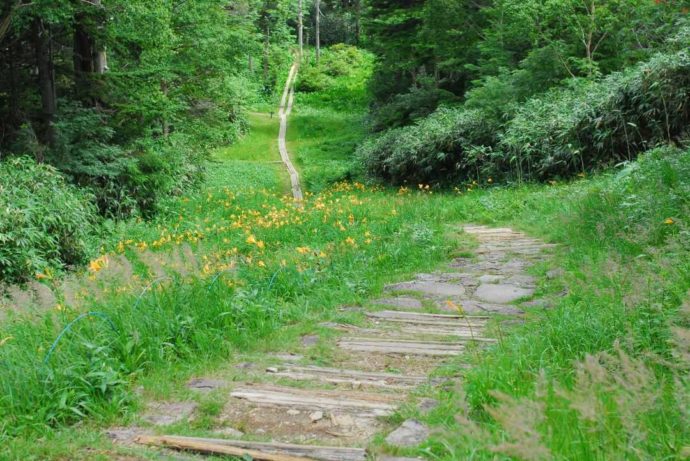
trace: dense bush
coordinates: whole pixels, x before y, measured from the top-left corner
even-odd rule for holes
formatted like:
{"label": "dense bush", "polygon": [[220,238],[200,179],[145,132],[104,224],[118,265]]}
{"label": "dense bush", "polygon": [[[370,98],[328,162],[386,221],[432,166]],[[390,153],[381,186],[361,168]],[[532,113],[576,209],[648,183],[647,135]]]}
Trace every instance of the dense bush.
{"label": "dense bush", "polygon": [[626,72],[614,73],[600,81],[590,82],[575,81],[567,90],[557,89],[532,99],[522,106],[502,137],[501,146],[520,174],[543,179],[556,176],[567,176],[573,173],[632,159],[639,153],[659,143],[675,141],[686,132],[690,118],[690,55],[685,51],[673,54],[658,54],[649,61]]}
{"label": "dense bush", "polygon": [[473,175],[480,162],[490,149],[484,147],[495,143],[492,119],[480,110],[441,109],[411,126],[390,130],[376,138],[367,140],[358,150],[358,157],[367,173],[394,183],[399,184],[409,181],[414,183],[440,181],[450,181]]}
{"label": "dense bush", "polygon": [[[470,93],[464,108],[442,109],[410,126],[391,130],[364,143],[358,150],[358,156],[367,174],[398,184],[406,181],[447,183],[488,177],[512,179],[545,179],[568,176],[632,159],[639,153],[659,144],[674,142],[687,134],[690,117],[690,55],[684,50],[679,52],[659,53],[647,62],[625,71],[611,74],[600,80],[571,79],[564,85],[519,104],[519,95],[511,94],[511,86],[501,79],[488,79],[482,87]],[[497,103],[504,95],[507,103],[501,107]]]}
{"label": "dense bush", "polygon": [[336,44],[327,49],[323,50],[319,62],[309,62],[301,68],[298,77],[298,81],[296,87],[298,91],[305,92],[314,92],[326,90],[336,84],[335,83],[334,77],[350,76],[366,64],[367,57],[363,51],[353,46],[342,44]]}
{"label": "dense bush", "polygon": [[48,165],[38,164],[26,157],[9,159],[0,164],[0,281],[20,281],[31,277],[49,267],[62,267],[83,262],[87,255],[87,239],[92,231],[95,222],[96,212],[89,195],[68,184],[60,173]]}

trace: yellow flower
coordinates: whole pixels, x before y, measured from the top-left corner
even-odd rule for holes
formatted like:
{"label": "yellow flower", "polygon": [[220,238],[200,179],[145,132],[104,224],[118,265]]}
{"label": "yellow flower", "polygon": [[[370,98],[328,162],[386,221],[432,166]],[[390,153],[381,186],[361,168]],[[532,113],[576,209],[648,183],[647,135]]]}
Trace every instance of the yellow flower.
{"label": "yellow flower", "polygon": [[266,267],[266,264],[263,262],[265,261],[259,260],[257,263],[258,266],[264,268]]}
{"label": "yellow flower", "polygon": [[451,300],[446,300],[446,304],[450,309],[457,310],[460,314],[464,314],[464,310],[463,310],[462,306],[455,303]]}
{"label": "yellow flower", "polygon": [[310,251],[309,247],[298,247],[297,246],[296,251],[301,254],[305,254],[309,252]]}
{"label": "yellow flower", "polygon": [[670,218],[666,218],[664,221],[665,224],[670,225],[674,224],[675,222],[672,218],[668,217]]}
{"label": "yellow flower", "polygon": [[264,249],[265,247],[265,243],[262,241],[260,240],[256,242],[257,247],[260,249]]}
{"label": "yellow flower", "polygon": [[96,273],[100,271],[105,267],[107,266],[108,260],[107,255],[106,257],[105,255],[93,260],[89,263],[89,268],[92,272]]}
{"label": "yellow flower", "polygon": [[327,256],[328,255],[324,252],[322,250],[319,254],[319,257],[322,258],[326,258]]}
{"label": "yellow flower", "polygon": [[251,244],[255,244],[258,242],[253,234],[251,234],[247,237],[246,242],[246,243]]}
{"label": "yellow flower", "polygon": [[348,244],[353,246],[356,245],[356,241],[351,237],[347,237],[345,241]]}

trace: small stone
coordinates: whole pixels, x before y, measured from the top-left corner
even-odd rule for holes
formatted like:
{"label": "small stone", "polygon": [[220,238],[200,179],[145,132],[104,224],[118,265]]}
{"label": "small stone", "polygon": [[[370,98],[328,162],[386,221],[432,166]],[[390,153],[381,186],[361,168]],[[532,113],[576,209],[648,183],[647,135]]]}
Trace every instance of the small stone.
{"label": "small stone", "polygon": [[280,360],[287,361],[297,361],[301,360],[305,357],[303,356],[298,354],[290,353],[278,353],[273,355],[273,357]]}
{"label": "small stone", "polygon": [[415,280],[417,281],[404,282],[387,286],[385,290],[392,291],[415,291],[434,296],[461,296],[465,294],[465,290],[463,286],[458,284],[445,282],[423,281]]}
{"label": "small stone", "polygon": [[193,402],[178,402],[176,403],[152,403],[148,405],[148,411],[143,417],[144,420],[157,426],[165,426],[181,422],[188,419],[197,408],[197,404]]}
{"label": "small stone", "polygon": [[294,409],[289,409],[288,411],[287,409],[287,414],[291,416],[295,416],[301,414],[301,411]]}
{"label": "small stone", "polygon": [[316,411],[309,414],[309,416],[310,420],[314,423],[320,421],[322,418],[323,420],[324,415],[322,411]]}
{"label": "small stone", "polygon": [[410,447],[418,445],[429,437],[429,429],[424,425],[418,421],[414,420],[406,420],[400,427],[388,435],[385,440],[389,445],[399,447]]}
{"label": "small stone", "polygon": [[115,427],[105,431],[106,436],[115,442],[126,444],[130,443],[134,443],[135,439],[141,435],[146,435],[151,432],[145,429],[137,427]]}
{"label": "small stone", "polygon": [[216,389],[224,387],[226,385],[225,381],[212,379],[202,378],[195,378],[190,380],[187,384],[188,388],[199,391],[204,392],[209,392]]}
{"label": "small stone", "polygon": [[303,346],[308,347],[313,346],[317,344],[319,340],[319,336],[317,335],[304,335],[306,336],[302,336],[301,341]]}
{"label": "small stone", "polygon": [[490,274],[486,274],[481,276],[477,279],[482,283],[496,283],[502,280],[505,277],[498,275]]}
{"label": "small stone", "polygon": [[418,408],[422,414],[427,414],[437,408],[439,404],[437,400],[429,398],[424,398],[418,403]]}
{"label": "small stone", "polygon": [[235,438],[240,438],[244,436],[244,433],[232,427],[227,427],[221,428],[214,431],[215,434],[222,435]]}
{"label": "small stone", "polygon": [[276,367],[267,367],[265,371],[268,373],[278,373],[279,371],[280,370]]}
{"label": "small stone", "polygon": [[410,297],[400,296],[401,297],[379,299],[374,301],[373,304],[400,308],[403,309],[409,309],[418,310],[423,308],[423,303],[418,299]]}

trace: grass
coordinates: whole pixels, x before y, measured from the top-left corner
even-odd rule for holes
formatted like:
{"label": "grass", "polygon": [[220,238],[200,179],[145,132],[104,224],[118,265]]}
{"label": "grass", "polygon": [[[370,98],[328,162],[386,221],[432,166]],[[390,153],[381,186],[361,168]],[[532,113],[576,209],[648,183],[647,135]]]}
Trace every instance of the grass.
{"label": "grass", "polygon": [[[290,118],[287,140],[288,149],[301,174],[306,190],[319,192],[335,181],[349,178],[353,163],[353,154],[356,147],[366,135],[365,116],[368,101],[366,83],[373,69],[373,57],[367,53],[359,52],[358,56],[348,68],[347,73],[332,80],[329,86],[320,91],[312,92],[296,91],[294,110]],[[313,61],[302,63],[299,79],[304,73],[308,76],[327,74],[342,54],[348,52],[348,48],[324,51],[321,63],[318,67]]]}
{"label": "grass", "polygon": [[[512,226],[561,245],[553,260],[533,269],[540,280],[539,295],[550,301],[549,310],[535,308],[493,348],[469,355],[473,365],[455,389],[421,390],[442,403],[426,416],[407,406],[395,419],[414,415],[436,428],[429,442],[400,454],[421,455],[431,459],[683,459],[690,444],[688,405],[690,392],[687,293],[690,288],[690,151],[659,149],[623,169],[567,184],[496,187],[461,194],[430,190],[391,190],[349,182],[326,186],[330,172],[318,173],[330,161],[348,163],[346,150],[339,151],[328,142],[348,135],[344,121],[361,115],[340,115],[336,102],[325,104],[327,91],[303,96],[302,115],[294,111],[291,127],[302,140],[290,139],[297,152],[304,142],[302,171],[321,192],[307,197],[303,208],[296,208],[282,193],[285,183],[283,173],[271,168],[273,127],[265,115],[252,114],[252,122],[265,126],[235,147],[217,153],[206,188],[172,203],[156,221],[123,223],[104,244],[104,253],[81,278],[45,281],[58,296],[35,297],[36,311],[10,315],[0,327],[0,439],[6,459],[111,459],[128,451],[111,446],[100,433],[102,428],[136,421],[136,412],[145,400],[185,396],[184,381],[196,372],[221,369],[223,363],[248,356],[257,361],[264,351],[297,348],[298,338],[323,319],[332,319],[339,304],[366,304],[388,282],[426,271],[472,248],[458,232],[458,223],[471,222]],[[78,322],[46,362],[47,349],[66,324],[88,310],[103,313],[115,328],[95,317]],[[176,429],[202,434],[221,404],[211,397],[202,403],[204,416],[196,426]],[[254,142],[270,147],[263,155]],[[312,109],[322,115],[308,122]],[[449,375],[457,363],[442,372]]]}

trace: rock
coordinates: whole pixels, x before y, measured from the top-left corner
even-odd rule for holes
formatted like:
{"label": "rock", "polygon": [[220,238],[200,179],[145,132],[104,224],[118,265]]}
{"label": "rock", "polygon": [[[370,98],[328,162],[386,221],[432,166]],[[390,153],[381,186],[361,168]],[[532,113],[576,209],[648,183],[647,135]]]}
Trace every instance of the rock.
{"label": "rock", "polygon": [[385,288],[389,291],[415,291],[435,296],[461,296],[465,294],[465,290],[463,286],[458,284],[453,283],[429,281],[424,281],[414,280],[416,281],[404,282],[388,286]]}
{"label": "rock", "polygon": [[226,382],[221,380],[202,378],[193,378],[187,383],[187,387],[193,390],[204,392],[209,392],[216,389],[221,388],[226,386]]}
{"label": "rock", "polygon": [[496,283],[502,280],[504,277],[500,275],[490,274],[487,274],[483,275],[478,278],[479,282],[484,283]]}
{"label": "rock", "polygon": [[157,426],[165,426],[174,424],[188,419],[197,408],[197,404],[193,402],[178,402],[174,403],[152,403],[148,405],[147,412],[144,414],[143,419],[148,422]]}
{"label": "rock", "polygon": [[399,447],[410,447],[418,445],[429,437],[429,429],[424,425],[418,421],[414,420],[406,420],[400,427],[388,435],[385,440],[389,445]]}
{"label": "rock", "polygon": [[227,426],[229,427],[225,427],[212,431],[216,434],[225,436],[233,438],[240,438],[244,436],[244,433],[232,427]]}
{"label": "rock", "polygon": [[309,414],[309,416],[310,420],[313,422],[317,422],[323,419],[324,415],[322,411],[315,411]]}
{"label": "rock", "polygon": [[273,354],[273,357],[280,360],[292,362],[293,361],[298,361],[303,360],[304,356],[298,354],[290,353],[275,353],[277,354]]}
{"label": "rock", "polygon": [[549,302],[543,299],[538,299],[529,301],[520,304],[525,307],[531,307],[542,308],[546,309],[551,307],[551,306]]}
{"label": "rock", "polygon": [[523,297],[530,296],[534,293],[534,289],[528,288],[524,288],[513,285],[505,284],[481,284],[473,295],[478,298],[484,301],[492,303],[509,303]]}
{"label": "rock", "polygon": [[276,367],[268,367],[264,370],[268,373],[278,373],[279,371],[280,370]]}
{"label": "rock", "polygon": [[147,435],[151,433],[151,432],[145,429],[138,427],[115,427],[109,429],[105,431],[106,436],[115,442],[127,444],[134,443],[135,439],[141,435]]}
{"label": "rock", "polygon": [[310,347],[315,345],[317,344],[319,340],[319,336],[317,335],[305,335],[301,337],[301,341],[302,345],[306,347]]}
{"label": "rock", "polygon": [[374,301],[373,304],[388,306],[405,309],[409,309],[418,310],[423,308],[423,304],[421,300],[414,298],[410,297],[400,296],[401,297],[379,299]]}
{"label": "rock", "polygon": [[420,400],[417,406],[419,410],[422,414],[427,414],[437,408],[439,404],[437,400],[429,398],[424,398]]}
{"label": "rock", "polygon": [[524,274],[517,274],[512,276],[505,280],[505,283],[508,284],[529,288],[534,287],[536,283],[536,278],[532,276]]}
{"label": "rock", "polygon": [[288,415],[295,416],[301,414],[301,411],[299,410],[293,409],[289,409],[287,412]]}

